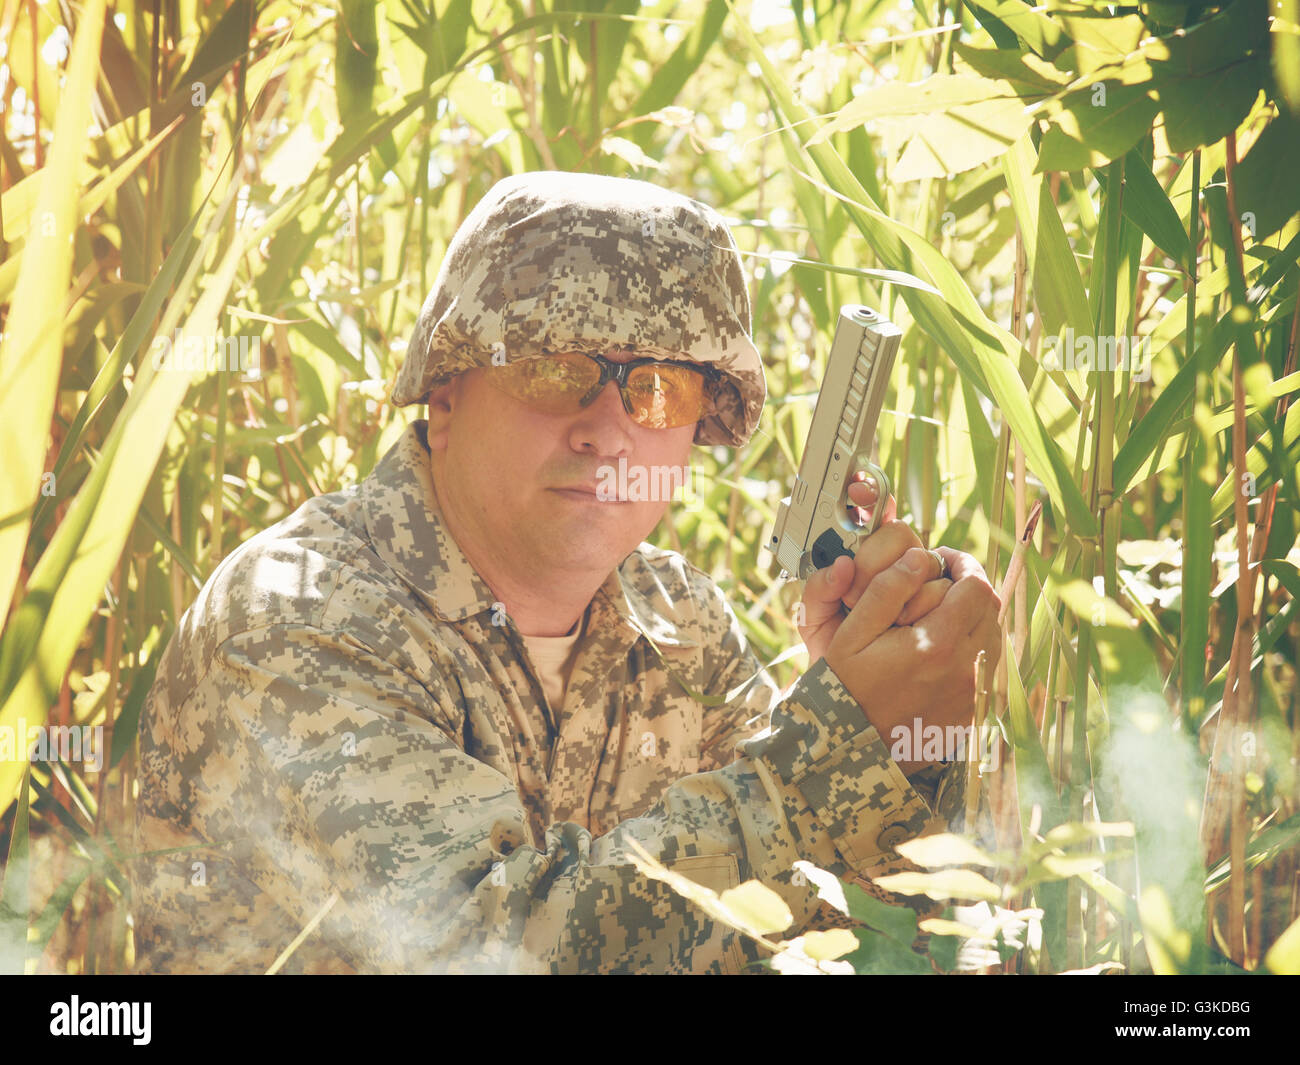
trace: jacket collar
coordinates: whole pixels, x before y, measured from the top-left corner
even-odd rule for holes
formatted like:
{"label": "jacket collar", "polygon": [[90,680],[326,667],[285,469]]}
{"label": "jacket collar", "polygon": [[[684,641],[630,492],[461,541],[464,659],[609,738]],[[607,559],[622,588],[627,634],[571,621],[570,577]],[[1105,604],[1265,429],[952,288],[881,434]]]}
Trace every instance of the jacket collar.
{"label": "jacket collar", "polygon": [[[457,622],[492,609],[497,597],[465,556],[444,522],[434,489],[426,435],[427,421],[414,421],[361,485],[360,492],[365,524],[374,550],[442,621]],[[671,590],[663,585],[661,567],[652,566],[646,552],[656,550],[644,543],[613,570],[593,598],[588,630],[616,628],[630,645],[638,635],[647,635],[658,645],[692,647],[698,642],[683,628]]]}

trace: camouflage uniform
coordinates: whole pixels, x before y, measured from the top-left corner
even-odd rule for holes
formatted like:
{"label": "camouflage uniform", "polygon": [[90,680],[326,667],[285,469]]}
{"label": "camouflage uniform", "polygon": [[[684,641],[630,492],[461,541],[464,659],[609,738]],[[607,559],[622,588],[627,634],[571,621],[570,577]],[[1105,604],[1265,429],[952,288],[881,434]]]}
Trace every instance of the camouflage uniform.
{"label": "camouflage uniform", "polygon": [[[757,877],[782,893],[801,929],[818,916],[812,887],[792,881],[792,863],[801,858],[852,877],[896,863],[891,847],[932,823],[931,805],[901,773],[863,712],[823,660],[803,675],[784,699],[757,660],[719,588],[678,554],[641,544],[609,577],[592,600],[563,708],[549,706],[519,631],[446,530],[433,486],[424,422],[415,422],[361,485],[316,498],[224,559],[180,622],[143,711],[135,851],[133,867],[138,970],[260,973],[315,919],[282,971],[734,972],[758,956],[754,946],[633,866],[625,843],[634,839],[670,867],[717,890]],[[707,316],[696,319],[712,352],[734,371],[732,396],[700,433],[710,440],[745,439],[756,415],[743,345]],[[432,319],[430,297],[397,391],[422,397],[436,378],[430,338],[468,360],[466,334],[448,334],[446,305]],[[683,686],[728,700],[705,708]],[[636,342],[653,347],[667,336],[643,329]],[[946,775],[937,807],[957,795]]]}

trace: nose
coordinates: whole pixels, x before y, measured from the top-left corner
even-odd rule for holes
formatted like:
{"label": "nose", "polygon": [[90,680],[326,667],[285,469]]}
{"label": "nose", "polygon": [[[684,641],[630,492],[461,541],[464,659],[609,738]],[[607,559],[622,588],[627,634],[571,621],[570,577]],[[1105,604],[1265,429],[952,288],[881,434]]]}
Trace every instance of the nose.
{"label": "nose", "polygon": [[634,443],[634,423],[625,410],[616,382],[609,380],[595,400],[575,416],[570,432],[571,445],[575,451],[593,453],[599,456],[618,457],[630,454]]}

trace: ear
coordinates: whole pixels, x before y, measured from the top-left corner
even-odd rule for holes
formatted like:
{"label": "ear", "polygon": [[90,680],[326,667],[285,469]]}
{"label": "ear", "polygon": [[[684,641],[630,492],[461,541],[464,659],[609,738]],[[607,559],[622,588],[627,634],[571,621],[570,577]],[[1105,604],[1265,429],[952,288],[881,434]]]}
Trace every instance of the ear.
{"label": "ear", "polygon": [[447,446],[451,420],[457,397],[457,377],[432,390],[427,397],[428,423],[427,438],[430,450],[444,450]]}

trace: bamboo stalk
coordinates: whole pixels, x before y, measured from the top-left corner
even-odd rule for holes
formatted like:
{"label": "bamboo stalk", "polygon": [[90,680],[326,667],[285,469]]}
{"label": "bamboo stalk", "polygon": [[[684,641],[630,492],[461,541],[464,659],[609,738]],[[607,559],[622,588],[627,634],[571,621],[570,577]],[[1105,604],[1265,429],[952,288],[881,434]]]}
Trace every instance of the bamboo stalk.
{"label": "bamboo stalk", "polygon": [[[1213,862],[1223,850],[1226,835],[1229,855],[1227,952],[1238,965],[1245,961],[1245,839],[1247,828],[1245,814],[1243,730],[1249,728],[1253,712],[1251,656],[1254,613],[1254,574],[1250,561],[1246,491],[1250,482],[1243,482],[1246,460],[1245,402],[1241,345],[1234,340],[1232,458],[1236,490],[1233,495],[1238,567],[1236,586],[1237,619],[1214,743],[1202,820],[1202,842],[1206,859]],[[1227,204],[1233,241],[1230,249],[1234,307],[1245,295],[1241,282],[1243,251],[1235,200],[1236,136],[1231,132],[1226,139]],[[1206,931],[1212,942],[1214,922],[1212,908]]]}
{"label": "bamboo stalk", "polygon": [[976,833],[981,784],[979,738],[982,734],[984,722],[986,718],[989,699],[988,668],[987,657],[982,649],[976,656],[976,700],[973,731],[969,740],[967,756],[967,779],[964,831],[967,835]]}
{"label": "bamboo stalk", "polygon": [[999,624],[1005,628],[1005,620],[1008,614],[1011,602],[1023,587],[1023,577],[1026,553],[1033,537],[1043,510],[1042,500],[1036,500],[1031,511],[1021,527],[1022,531],[1015,546],[999,595],[1001,602],[998,617]]}

